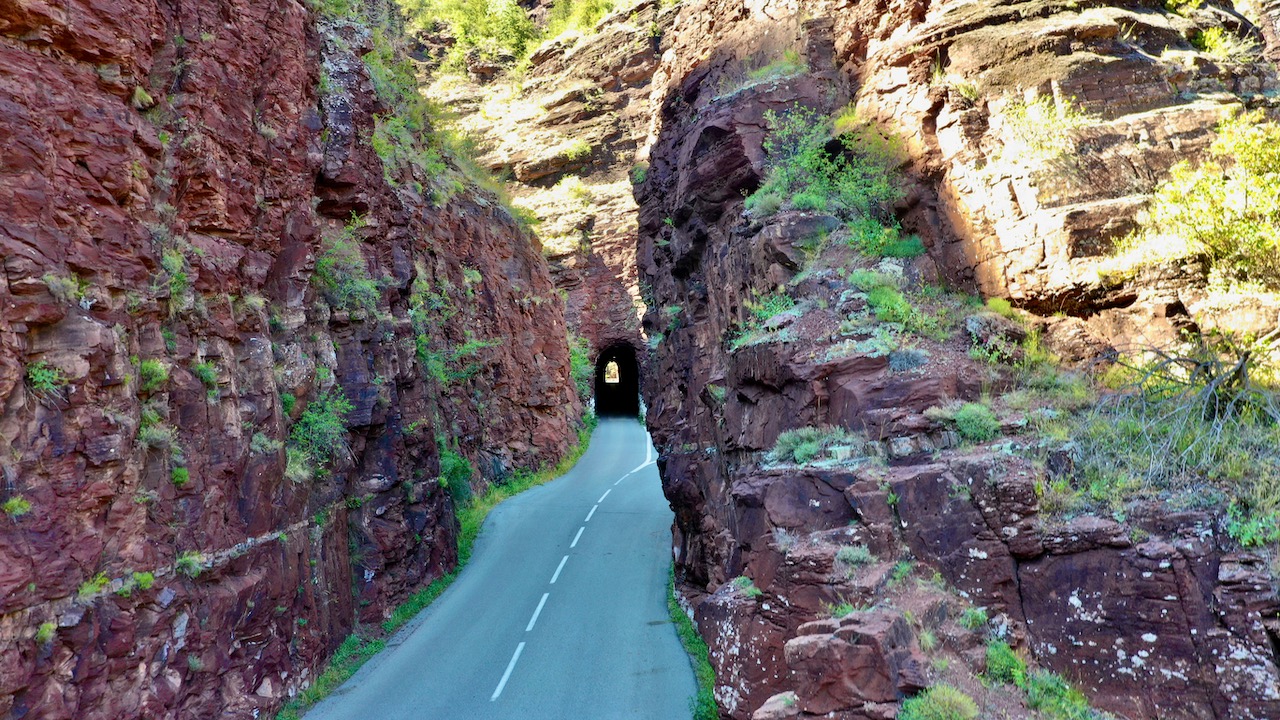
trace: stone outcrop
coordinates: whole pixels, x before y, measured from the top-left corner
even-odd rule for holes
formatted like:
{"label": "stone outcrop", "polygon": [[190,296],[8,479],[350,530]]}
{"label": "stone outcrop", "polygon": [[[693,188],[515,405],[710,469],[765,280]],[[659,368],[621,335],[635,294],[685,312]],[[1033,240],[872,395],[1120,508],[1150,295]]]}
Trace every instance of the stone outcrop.
{"label": "stone outcrop", "polygon": [[[371,48],[369,30],[352,20],[320,20],[299,1],[228,0],[208,3],[9,3],[0,8],[0,131],[6,147],[1,177],[0,377],[3,499],[29,502],[30,511],[0,514],[0,713],[12,718],[262,717],[304,686],[357,622],[375,624],[412,591],[447,572],[456,563],[456,527],[451,496],[437,481],[440,445],[455,447],[478,467],[477,488],[514,470],[556,460],[572,442],[578,406],[569,376],[563,314],[536,242],[495,199],[467,188],[433,204],[460,173],[429,177],[416,168],[385,168],[369,144],[374,114],[385,113],[360,56]],[[311,480],[287,480],[284,442],[311,402],[327,394],[347,398],[345,443]],[[325,301],[316,277],[316,261],[341,241],[368,272],[367,307]],[[447,354],[444,374],[429,373],[422,352],[465,347],[467,358]],[[52,390],[31,379],[33,365],[57,372]],[[158,381],[143,361],[156,361],[167,377]]]}
{"label": "stone outcrop", "polygon": [[[1038,663],[1076,682],[1099,707],[1125,717],[1242,718],[1280,715],[1280,681],[1270,625],[1277,600],[1264,559],[1238,550],[1215,514],[1175,512],[1155,504],[1130,512],[1124,522],[1086,515],[1063,526],[1040,511],[1046,470],[1017,458],[1035,439],[1019,435],[1026,418],[1003,416],[997,448],[962,448],[952,428],[924,410],[1001,391],[1010,380],[968,357],[969,346],[1017,346],[1010,329],[988,316],[975,316],[948,341],[920,341],[923,356],[896,357],[868,331],[842,329],[841,320],[866,308],[839,268],[858,261],[813,255],[813,238],[840,226],[833,217],[788,211],[761,221],[744,212],[740,198],[758,188],[765,174],[766,113],[801,104],[830,115],[848,104],[905,140],[909,188],[895,213],[929,250],[920,259],[882,262],[877,269],[916,287],[944,279],[1049,315],[1047,339],[1081,361],[1188,326],[1197,292],[1195,267],[1101,281],[1096,268],[1172,164],[1207,148],[1218,120],[1237,107],[1268,107],[1276,77],[1259,61],[1211,61],[1189,44],[1194,31],[1224,24],[1247,36],[1249,24],[1210,7],[1184,16],[1118,5],[908,3],[894,6],[844,2],[796,4],[710,1],[682,5],[651,94],[656,120],[648,179],[639,189],[641,283],[653,289],[645,330],[664,334],[651,355],[645,394],[667,495],[676,511],[677,568],[718,671],[717,699],[728,717],[786,717],[833,712],[842,717],[877,717],[899,662],[880,650],[876,682],[841,684],[860,664],[844,645],[810,639],[801,627],[859,588],[837,577],[791,569],[777,533],[804,538],[849,532],[835,542],[866,544],[878,558],[915,558],[971,602],[988,608]],[[857,456],[803,467],[772,462],[765,454],[787,428],[841,425],[874,441]],[[1043,152],[1027,151],[1023,113],[1035,107],[1087,117]],[[741,340],[753,303],[785,283],[799,304]],[[796,52],[808,71],[759,83],[747,72],[784,56]],[[728,587],[743,574],[764,593],[750,606]]]}

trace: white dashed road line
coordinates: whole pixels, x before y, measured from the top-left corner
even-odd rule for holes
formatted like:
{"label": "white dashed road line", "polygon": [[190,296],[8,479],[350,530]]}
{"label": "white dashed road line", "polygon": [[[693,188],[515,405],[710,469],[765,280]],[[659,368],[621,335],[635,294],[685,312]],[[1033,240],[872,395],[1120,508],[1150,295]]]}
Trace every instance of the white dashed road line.
{"label": "white dashed road line", "polygon": [[567,554],[562,559],[553,576],[550,581],[550,584],[555,584],[569,557]]}
{"label": "white dashed road line", "polygon": [[500,695],[505,687],[518,660],[525,646],[525,642],[520,642],[517,647],[497,687],[491,697],[491,702],[496,700]]}
{"label": "white dashed road line", "polygon": [[[490,698],[491,702],[496,701],[503,691],[522,653],[526,643],[520,641],[498,685]],[[549,592],[543,594],[526,628],[526,632],[532,631],[549,597]],[[652,463],[652,446],[646,448],[646,461],[614,482],[615,487],[624,480]],[[583,522],[589,522],[599,507],[611,492],[611,488],[606,490],[588,514]],[[555,584],[570,557],[566,554],[561,560],[552,577],[549,584]],[[571,549],[576,547],[585,529],[585,525],[580,527],[570,546]]]}
{"label": "white dashed road line", "polygon": [[544,593],[526,628],[526,632],[531,632],[549,596],[549,593]]}

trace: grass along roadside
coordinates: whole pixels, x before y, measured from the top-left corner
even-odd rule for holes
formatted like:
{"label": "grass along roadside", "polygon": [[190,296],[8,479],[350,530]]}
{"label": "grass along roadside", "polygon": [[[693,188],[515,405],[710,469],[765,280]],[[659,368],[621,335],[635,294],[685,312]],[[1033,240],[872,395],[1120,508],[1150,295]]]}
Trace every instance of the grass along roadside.
{"label": "grass along roadside", "polygon": [[694,670],[698,688],[696,696],[690,700],[691,711],[693,720],[718,720],[719,714],[714,697],[715,673],[710,663],[708,647],[700,636],[692,620],[680,605],[675,595],[674,582],[674,566],[669,570],[668,587],[668,605],[669,613],[681,643],[690,658]]}
{"label": "grass along roadside", "polygon": [[508,483],[491,485],[488,491],[457,510],[460,526],[457,566],[451,572],[436,579],[426,587],[414,593],[392,611],[391,615],[376,628],[358,628],[343,641],[323,670],[312,684],[287,703],[276,715],[276,720],[298,720],[312,707],[329,695],[358,671],[362,665],[386,647],[385,638],[399,629],[438,598],[453,582],[471,557],[475,542],[486,516],[502,501],[533,487],[544,484],[568,472],[580,459],[587,449],[598,421],[592,414],[579,434],[577,443],[555,467],[516,473]]}

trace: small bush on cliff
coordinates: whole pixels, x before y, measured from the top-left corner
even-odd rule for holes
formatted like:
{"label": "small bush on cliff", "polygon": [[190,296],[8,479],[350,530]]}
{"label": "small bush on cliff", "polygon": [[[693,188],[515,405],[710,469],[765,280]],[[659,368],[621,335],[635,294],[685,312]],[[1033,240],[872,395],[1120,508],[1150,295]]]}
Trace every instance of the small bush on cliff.
{"label": "small bush on cliff", "polygon": [[65,373],[59,368],[51,366],[44,361],[38,361],[26,366],[25,373],[28,387],[36,397],[42,400],[53,400],[62,398],[62,391],[68,381]]}
{"label": "small bush on cliff", "polygon": [[314,277],[315,283],[331,306],[337,310],[375,312],[381,297],[381,287],[371,276],[365,259],[358,243],[358,230],[364,226],[363,220],[353,215],[352,222],[346,226],[340,235],[325,242],[321,255],[316,259]]}
{"label": "small bush on cliff", "polygon": [[1047,716],[1059,720],[1093,720],[1104,717],[1091,709],[1085,696],[1078,690],[1072,687],[1061,676],[1042,670],[1032,672],[1027,678],[1026,689],[1029,706]]}
{"label": "small bush on cliff", "polygon": [[586,339],[571,332],[568,337],[568,343],[570,351],[570,359],[571,375],[575,383],[579,398],[584,403],[592,397],[594,386],[594,365],[591,360],[590,353],[590,345]]}
{"label": "small bush on cliff", "polygon": [[831,121],[802,106],[796,106],[785,113],[767,112],[766,117],[770,130],[764,145],[766,160],[766,177],[760,188],[747,199],[745,208],[755,216],[766,216],[774,205],[785,208],[818,210],[847,218],[868,217],[889,221],[888,206],[902,195],[892,172],[900,160],[900,148],[868,124],[847,124],[844,131],[833,141],[834,125]]}
{"label": "small bush on cliff", "polygon": [[1171,169],[1169,178],[1158,187],[1140,231],[1117,246],[1116,271],[1139,265],[1201,254],[1209,260],[1214,284],[1256,283],[1272,291],[1280,291],[1280,123],[1264,122],[1262,113],[1239,114],[1219,124],[1218,137],[1209,148],[1209,158],[1198,165],[1183,161]]}
{"label": "small bush on cliff", "polygon": [[205,559],[202,554],[196,551],[188,551],[181,554],[175,561],[175,570],[191,578],[195,578],[199,576],[204,568]]}
{"label": "small bush on cliff", "polygon": [[77,591],[77,597],[81,602],[90,600],[102,593],[110,581],[105,572],[100,572],[87,580],[80,585]]}
{"label": "small bush on cliff", "polygon": [[1056,100],[1053,95],[1042,95],[1031,101],[1015,100],[1008,104],[1004,113],[1005,128],[1008,135],[1006,146],[1002,151],[1002,158],[1018,161],[1044,162],[1061,158],[1076,150],[1076,135],[1079,130],[1094,123],[1097,119],[1083,112],[1069,99]]}
{"label": "small bush on cliff", "polygon": [[904,701],[898,716],[899,720],[976,720],[979,715],[977,706],[973,699],[961,691],[948,685],[938,684],[915,696]]}
{"label": "small bush on cliff", "polygon": [[[516,59],[524,56],[539,33],[525,11],[516,0],[396,0],[411,24],[422,30],[430,30],[440,22],[447,27],[454,40],[446,60],[446,67],[457,70],[465,70],[467,57],[472,51],[485,60]],[[573,2],[561,0],[559,12],[564,16],[566,8],[571,20],[574,15]]]}
{"label": "small bush on cliff", "polygon": [[290,455],[290,463],[296,457],[303,457],[320,466],[327,464],[339,455],[347,452],[345,417],[352,409],[352,405],[340,389],[331,389],[321,394],[309,404],[290,432],[289,446],[291,451],[298,452],[301,456]]}
{"label": "small bush on cliff", "polygon": [[468,504],[472,498],[471,479],[474,474],[474,468],[467,458],[444,444],[444,437],[439,437],[438,442],[440,466],[439,484],[447,489],[454,502],[455,510]]}
{"label": "small bush on cliff", "polygon": [[738,576],[732,580],[733,587],[740,591],[748,598],[755,598],[763,595],[763,591],[756,586],[750,577],[744,576]]}
{"label": "small bush on cliff", "polygon": [[30,513],[32,506],[30,502],[21,496],[16,495],[7,499],[0,508],[7,515],[12,518],[17,518]]}
{"label": "small bush on cliff", "polygon": [[993,439],[1000,433],[1000,421],[992,410],[984,404],[978,403],[967,403],[957,410],[954,417],[954,421],[957,430],[963,438],[972,442],[986,442]]}
{"label": "small bush on cliff", "polygon": [[164,363],[155,359],[142,360],[139,367],[140,390],[145,393],[150,393],[162,388],[169,379],[169,372]]}
{"label": "small bush on cliff", "polygon": [[861,438],[842,427],[834,426],[800,428],[786,431],[780,434],[772,450],[768,453],[767,458],[772,462],[805,465],[818,460],[833,458],[847,458],[860,452],[864,444]]}
{"label": "small bush on cliff", "polygon": [[51,621],[40,624],[34,637],[35,641],[38,645],[45,645],[52,641],[56,634],[57,630],[57,624]]}
{"label": "small bush on cliff", "polygon": [[1026,664],[1005,641],[993,640],[986,645],[986,676],[994,681],[1014,684],[1019,687],[1023,687],[1026,683]]}

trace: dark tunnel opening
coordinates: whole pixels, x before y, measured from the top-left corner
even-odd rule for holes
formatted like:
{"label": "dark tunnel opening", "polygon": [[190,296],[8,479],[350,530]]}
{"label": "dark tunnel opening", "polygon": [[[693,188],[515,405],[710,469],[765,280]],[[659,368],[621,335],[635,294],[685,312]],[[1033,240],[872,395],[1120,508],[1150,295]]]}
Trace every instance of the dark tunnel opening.
{"label": "dark tunnel opening", "polygon": [[598,416],[637,416],[639,412],[639,369],[635,350],[630,344],[617,344],[608,347],[600,353],[596,363],[595,386],[596,412]]}

